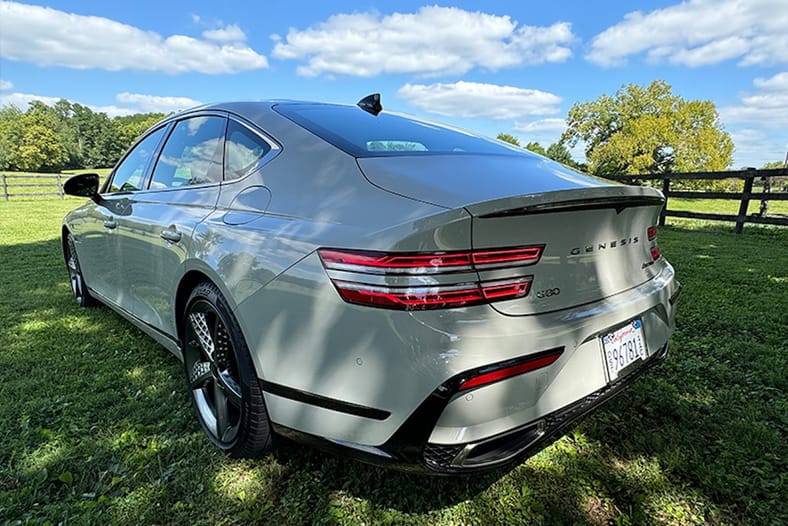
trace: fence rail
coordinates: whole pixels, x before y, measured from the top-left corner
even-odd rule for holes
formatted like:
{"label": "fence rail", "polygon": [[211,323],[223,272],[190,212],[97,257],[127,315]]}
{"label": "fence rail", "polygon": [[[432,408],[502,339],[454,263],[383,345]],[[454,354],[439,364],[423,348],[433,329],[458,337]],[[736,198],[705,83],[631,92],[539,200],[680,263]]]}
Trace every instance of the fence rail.
{"label": "fence rail", "polygon": [[[756,179],[762,178],[766,181],[773,177],[783,177],[788,176],[788,168],[776,169],[751,169],[734,171],[651,174],[627,176],[606,176],[611,180],[632,183],[645,180],[662,180],[662,188],[666,201],[661,214],[659,222],[660,226],[664,225],[666,217],[677,217],[735,222],[735,233],[741,233],[745,223],[765,224],[770,225],[788,226],[788,216],[767,216],[763,214],[747,214],[751,200],[769,201],[788,200],[788,192],[753,192],[753,186]],[[719,199],[738,200],[740,204],[738,214],[717,214],[672,210],[668,208],[669,200],[676,197],[694,199]],[[670,182],[676,180],[721,180],[734,178],[744,180],[744,188],[742,192],[717,192],[675,191],[670,189]]]}
{"label": "fence rail", "polygon": [[[0,183],[2,186],[2,194],[5,202],[14,197],[59,197],[64,200],[63,184],[70,175],[66,174],[45,174],[29,175],[3,174],[0,174]],[[24,191],[15,193],[15,189],[26,189],[50,189],[53,191],[47,192],[32,192]],[[28,182],[17,183],[16,180],[33,181],[32,183]]]}

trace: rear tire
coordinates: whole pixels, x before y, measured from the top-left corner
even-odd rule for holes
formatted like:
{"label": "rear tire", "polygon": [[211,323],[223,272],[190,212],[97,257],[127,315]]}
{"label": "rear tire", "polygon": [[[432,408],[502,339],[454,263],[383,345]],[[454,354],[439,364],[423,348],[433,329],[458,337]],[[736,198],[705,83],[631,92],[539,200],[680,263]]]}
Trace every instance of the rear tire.
{"label": "rear tire", "polygon": [[212,282],[202,282],[195,287],[188,300],[183,315],[183,361],[192,404],[202,429],[215,445],[235,457],[256,457],[271,451],[274,447],[272,431],[263,396],[248,348],[239,325],[221,292]]}
{"label": "rear tire", "polygon": [[87,307],[94,306],[97,302],[91,295],[85,282],[79,263],[73,236],[69,233],[66,238],[65,256],[67,269],[69,274],[69,279],[73,295],[77,304],[81,307]]}

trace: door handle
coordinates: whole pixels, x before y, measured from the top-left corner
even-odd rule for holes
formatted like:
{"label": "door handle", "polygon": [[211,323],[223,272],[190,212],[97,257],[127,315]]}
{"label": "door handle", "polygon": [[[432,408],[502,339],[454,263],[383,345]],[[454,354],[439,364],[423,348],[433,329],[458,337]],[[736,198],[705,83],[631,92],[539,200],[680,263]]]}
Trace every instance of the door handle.
{"label": "door handle", "polygon": [[160,237],[171,243],[176,243],[180,241],[182,236],[181,232],[174,230],[165,230],[161,232]]}
{"label": "door handle", "polygon": [[108,218],[110,219],[106,219],[103,223],[104,227],[108,229],[115,229],[117,226],[117,222],[113,219],[115,218]]}

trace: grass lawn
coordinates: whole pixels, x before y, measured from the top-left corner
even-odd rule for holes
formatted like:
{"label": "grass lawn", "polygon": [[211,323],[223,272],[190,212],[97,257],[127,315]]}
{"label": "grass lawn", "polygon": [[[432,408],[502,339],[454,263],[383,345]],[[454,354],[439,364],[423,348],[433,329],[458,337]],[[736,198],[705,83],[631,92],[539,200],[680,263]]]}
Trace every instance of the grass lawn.
{"label": "grass lawn", "polygon": [[537,456],[503,473],[451,479],[409,475],[352,462],[296,445],[288,445],[276,456],[254,461],[232,460],[215,450],[197,428],[178,361],[107,308],[79,309],[72,301],[58,241],[60,219],[79,199],[0,202],[0,473],[0,523],[15,524],[564,524],[788,524],[786,481],[788,318],[788,229],[747,227],[742,235],[731,234],[732,225],[714,226],[686,221],[659,230],[660,245],[685,287],[669,358],[626,392]]}
{"label": "grass lawn", "polygon": [[[708,199],[698,199],[670,198],[668,204],[668,210],[685,211],[738,215],[740,200]],[[788,201],[772,200],[768,202],[768,210],[767,214],[777,214],[788,215]],[[750,200],[748,208],[748,214],[754,214],[759,212],[761,200]],[[674,220],[672,217],[669,221]]]}

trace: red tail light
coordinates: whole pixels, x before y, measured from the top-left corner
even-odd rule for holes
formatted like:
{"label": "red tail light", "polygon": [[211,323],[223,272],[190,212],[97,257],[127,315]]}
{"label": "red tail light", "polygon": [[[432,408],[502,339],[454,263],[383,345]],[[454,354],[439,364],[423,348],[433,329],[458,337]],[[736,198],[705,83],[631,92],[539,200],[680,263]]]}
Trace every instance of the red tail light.
{"label": "red tail light", "polygon": [[652,226],[647,228],[647,236],[648,240],[651,244],[650,251],[653,261],[656,261],[660,256],[660,250],[658,246],[657,233],[657,226]]}
{"label": "red tail light", "polygon": [[541,257],[543,245],[508,249],[460,252],[406,254],[330,249],[321,249],[317,252],[333,283],[344,300],[352,303],[385,308],[405,310],[419,310],[449,308],[521,298],[528,294],[534,276],[524,275],[480,282],[476,270],[515,268],[535,264]]}

